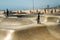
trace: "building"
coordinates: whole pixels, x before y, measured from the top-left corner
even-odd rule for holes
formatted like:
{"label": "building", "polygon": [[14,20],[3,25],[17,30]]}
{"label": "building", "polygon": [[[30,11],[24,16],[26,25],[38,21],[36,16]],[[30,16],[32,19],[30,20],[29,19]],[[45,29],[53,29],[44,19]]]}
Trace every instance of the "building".
{"label": "building", "polygon": [[[56,14],[60,13],[60,8],[43,8],[45,9],[40,9],[28,10],[11,10],[9,11],[19,14],[17,13],[25,12],[27,14],[36,13],[40,12],[46,14]],[[2,14],[6,11],[1,11],[0,9],[0,14]]]}

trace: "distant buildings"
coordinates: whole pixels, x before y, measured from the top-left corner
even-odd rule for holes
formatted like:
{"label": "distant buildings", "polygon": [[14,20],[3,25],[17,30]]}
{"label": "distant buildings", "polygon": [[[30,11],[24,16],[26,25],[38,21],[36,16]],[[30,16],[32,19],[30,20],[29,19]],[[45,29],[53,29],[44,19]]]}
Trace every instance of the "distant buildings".
{"label": "distant buildings", "polygon": [[[45,9],[41,9],[33,10],[11,10],[9,11],[19,14],[17,13],[21,14],[19,13],[23,12],[27,14],[36,13],[38,12],[46,14],[56,14],[60,13],[60,8],[43,8]],[[4,11],[0,11],[0,14],[4,14]]]}
{"label": "distant buildings", "polygon": [[4,14],[4,11],[2,10],[0,10],[0,15]]}
{"label": "distant buildings", "polygon": [[12,10],[12,12],[21,13],[21,12],[25,12],[27,14],[35,13],[39,12],[47,14],[51,14],[60,13],[60,9],[58,8],[48,8],[50,9],[46,8],[45,9],[41,9],[35,10]]}

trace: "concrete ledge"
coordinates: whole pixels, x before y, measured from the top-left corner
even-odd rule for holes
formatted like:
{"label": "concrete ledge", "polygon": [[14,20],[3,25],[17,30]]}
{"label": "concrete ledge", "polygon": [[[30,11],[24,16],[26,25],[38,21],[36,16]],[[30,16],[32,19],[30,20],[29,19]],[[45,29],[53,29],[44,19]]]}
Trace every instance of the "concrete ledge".
{"label": "concrete ledge", "polygon": [[29,24],[27,25],[0,25],[0,29],[11,30],[23,30],[32,28],[39,27],[48,27],[57,25],[59,24],[46,24],[48,25],[44,24]]}
{"label": "concrete ledge", "polygon": [[11,25],[13,26],[7,25],[2,25],[1,24],[0,29],[12,30],[22,30],[31,28],[38,27],[45,27],[45,25],[41,24],[30,24],[28,25],[21,25],[23,26],[19,25]]}

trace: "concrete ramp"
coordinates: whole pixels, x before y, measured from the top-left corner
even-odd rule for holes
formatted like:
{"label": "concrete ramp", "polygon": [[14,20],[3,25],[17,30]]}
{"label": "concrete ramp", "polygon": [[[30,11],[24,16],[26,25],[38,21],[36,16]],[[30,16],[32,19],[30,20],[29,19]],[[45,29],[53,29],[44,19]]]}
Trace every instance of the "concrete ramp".
{"label": "concrete ramp", "polygon": [[60,24],[58,25],[47,27],[48,30],[51,35],[59,39],[60,39]]}
{"label": "concrete ramp", "polygon": [[[31,28],[26,30],[15,30],[12,34],[8,33],[9,31],[8,30],[0,30],[0,40],[8,40],[9,39],[9,40],[59,40],[53,36],[48,31],[46,27],[36,27],[36,28]],[[10,32],[14,30],[11,30]],[[5,34],[6,33],[6,34]],[[7,33],[8,33],[8,34]],[[6,34],[7,34],[7,35]],[[9,34],[9,35],[8,34]],[[9,36],[10,35],[10,36]],[[8,36],[8,37],[7,37]]]}
{"label": "concrete ramp", "polygon": [[[26,19],[23,18],[22,20],[21,18],[18,19],[18,18],[4,18],[4,19],[1,19],[1,22],[0,22],[0,40],[60,40],[60,25],[55,25],[55,23],[52,23],[52,25],[50,25],[51,23],[48,24],[47,22],[47,25],[44,25],[43,24],[41,25],[41,24],[32,24],[33,22],[32,20]],[[35,23],[35,21],[34,22]],[[54,24],[54,25],[53,24]],[[47,25],[48,25],[48,26]],[[53,26],[52,26],[53,25]],[[14,30],[15,29],[15,30]]]}
{"label": "concrete ramp", "polygon": [[19,31],[15,31],[13,34],[13,40],[59,40],[57,39],[51,35],[50,34],[47,29],[46,27],[36,27],[38,28],[33,28],[26,30]]}
{"label": "concrete ramp", "polygon": [[1,24],[6,25],[22,25],[31,24],[33,22],[28,19],[22,18],[4,18],[1,22],[0,24],[3,25]]}

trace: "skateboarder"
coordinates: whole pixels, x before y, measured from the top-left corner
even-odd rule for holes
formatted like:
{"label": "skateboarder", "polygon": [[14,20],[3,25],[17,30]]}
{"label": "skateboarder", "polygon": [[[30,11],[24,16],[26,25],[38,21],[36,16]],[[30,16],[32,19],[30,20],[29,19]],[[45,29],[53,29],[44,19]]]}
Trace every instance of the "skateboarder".
{"label": "skateboarder", "polygon": [[38,14],[37,20],[37,24],[41,24],[40,21],[40,11]]}
{"label": "skateboarder", "polygon": [[9,12],[7,8],[6,13],[6,17],[8,17],[9,16]]}

